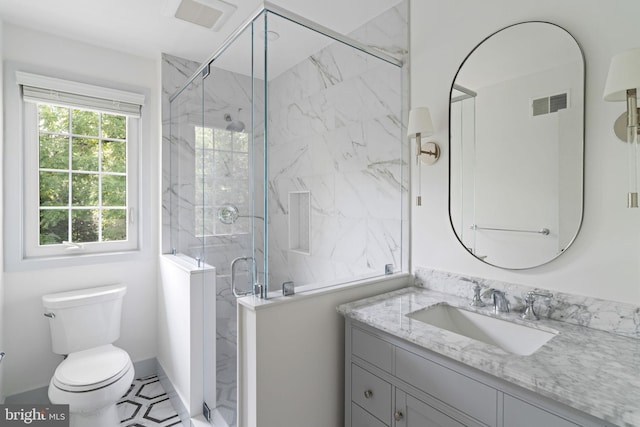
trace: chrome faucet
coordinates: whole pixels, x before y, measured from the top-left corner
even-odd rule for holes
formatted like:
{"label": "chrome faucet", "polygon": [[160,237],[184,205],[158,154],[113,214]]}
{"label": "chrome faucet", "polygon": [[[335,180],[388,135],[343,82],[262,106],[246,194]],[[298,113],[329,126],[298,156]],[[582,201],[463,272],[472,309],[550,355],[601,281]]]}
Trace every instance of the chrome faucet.
{"label": "chrome faucet", "polygon": [[534,303],[536,300],[536,296],[544,297],[548,299],[553,297],[553,293],[543,292],[537,289],[535,289],[527,293],[524,299],[525,305],[525,311],[521,314],[521,318],[527,320],[539,320],[539,316],[534,309]]}
{"label": "chrome faucet", "polygon": [[471,302],[470,301],[470,306],[477,307],[484,307],[486,304],[482,301],[481,296],[481,291],[482,289],[478,282],[475,281],[475,280],[463,277],[460,280],[468,282],[474,284],[473,291],[474,291],[474,295]]}
{"label": "chrome faucet", "polygon": [[484,307],[486,304],[482,301],[481,296],[481,286],[477,283],[473,282],[471,283],[475,283],[475,285],[473,289],[474,291],[474,295],[470,304],[471,306],[478,307]]}
{"label": "chrome faucet", "polygon": [[492,288],[489,288],[481,295],[486,298],[486,297],[491,296],[493,300],[494,312],[496,313],[503,312],[507,313],[510,312],[509,303],[507,299],[504,291],[497,290]]}

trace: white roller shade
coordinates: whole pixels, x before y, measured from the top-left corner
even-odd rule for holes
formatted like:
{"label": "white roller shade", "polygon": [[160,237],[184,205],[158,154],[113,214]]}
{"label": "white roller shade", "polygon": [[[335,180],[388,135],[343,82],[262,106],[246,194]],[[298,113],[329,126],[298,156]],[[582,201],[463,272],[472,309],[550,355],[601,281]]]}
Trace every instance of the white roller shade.
{"label": "white roller shade", "polygon": [[107,88],[27,73],[21,72],[16,72],[17,83],[22,86],[22,95],[24,100],[30,102],[40,102],[88,109],[92,109],[135,117],[141,117],[141,108],[144,103],[144,95],[136,93]]}

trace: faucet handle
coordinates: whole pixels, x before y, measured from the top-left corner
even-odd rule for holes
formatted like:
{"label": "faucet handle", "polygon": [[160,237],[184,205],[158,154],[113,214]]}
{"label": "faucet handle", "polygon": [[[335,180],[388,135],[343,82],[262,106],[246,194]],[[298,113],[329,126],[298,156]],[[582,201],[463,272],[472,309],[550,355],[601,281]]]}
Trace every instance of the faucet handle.
{"label": "faucet handle", "polygon": [[475,285],[473,289],[474,291],[474,295],[470,305],[476,307],[484,307],[486,304],[482,301],[481,292],[482,288],[481,287],[478,283],[475,283]]}
{"label": "faucet handle", "polygon": [[529,294],[546,298],[552,298],[553,296],[553,294],[549,292],[542,291],[538,289],[534,289],[534,290],[528,293]]}
{"label": "faucet handle", "polygon": [[538,296],[544,298],[549,299],[553,297],[552,293],[542,291],[538,289],[534,289],[533,291],[528,291],[524,299],[526,304],[533,304]]}
{"label": "faucet handle", "polygon": [[537,296],[549,299],[553,297],[552,293],[542,291],[538,289],[534,289],[534,290],[527,293],[524,299],[526,306],[521,316],[522,319],[529,320],[539,320],[539,316],[534,309],[534,305]]}

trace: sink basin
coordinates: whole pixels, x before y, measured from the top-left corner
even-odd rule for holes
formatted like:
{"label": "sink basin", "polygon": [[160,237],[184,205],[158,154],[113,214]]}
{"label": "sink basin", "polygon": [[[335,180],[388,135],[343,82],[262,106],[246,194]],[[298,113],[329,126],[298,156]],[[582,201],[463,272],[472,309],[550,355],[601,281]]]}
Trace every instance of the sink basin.
{"label": "sink basin", "polygon": [[552,332],[535,328],[458,308],[445,304],[440,304],[410,313],[407,316],[418,321],[473,339],[498,347],[508,352],[519,355],[528,355],[532,354],[557,334],[557,330]]}

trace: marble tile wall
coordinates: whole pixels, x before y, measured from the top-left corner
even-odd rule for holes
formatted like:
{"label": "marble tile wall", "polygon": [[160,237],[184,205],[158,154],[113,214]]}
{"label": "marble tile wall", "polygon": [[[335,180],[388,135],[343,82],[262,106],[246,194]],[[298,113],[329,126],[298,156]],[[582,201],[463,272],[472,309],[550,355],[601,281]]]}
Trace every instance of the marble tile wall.
{"label": "marble tile wall", "polygon": [[[535,304],[535,310],[539,316],[613,333],[618,335],[636,338],[640,338],[640,307],[628,304],[553,291],[549,291],[554,295],[551,299],[539,298]],[[426,268],[417,268],[415,272],[415,285],[436,291],[472,299],[474,283],[480,284],[483,289],[494,288],[505,292],[512,311],[523,312],[524,304],[523,299],[527,292],[532,291],[534,287],[505,282]]]}
{"label": "marble tile wall", "polygon": [[[268,192],[269,204],[269,281],[271,289],[279,289],[284,281],[293,280],[297,285],[316,284],[332,284],[363,277],[376,276],[384,273],[385,264],[393,264],[398,271],[402,268],[403,204],[408,192],[407,150],[402,123],[406,99],[403,95],[403,78],[407,71],[336,41],[269,82],[269,169]],[[402,2],[353,33],[354,38],[401,58],[407,53],[408,40],[406,2]],[[303,254],[289,250],[288,231],[289,223],[288,194],[295,191],[309,191],[311,200],[311,254]]]}
{"label": "marble tile wall", "polygon": [[[385,264],[393,264],[396,270],[406,269],[408,264],[401,254],[408,246],[408,209],[403,208],[408,196],[408,147],[402,123],[407,110],[407,67],[400,68],[337,42],[323,49],[269,82],[268,182],[261,182],[264,154],[260,143],[252,148],[255,195],[267,192],[269,241],[264,243],[264,229],[260,219],[256,219],[253,234],[259,274],[264,275],[263,248],[269,249],[269,281],[271,289],[279,289],[282,282],[292,280],[297,284],[327,284],[384,274]],[[252,104],[249,77],[211,67],[214,79],[194,83],[190,91],[175,101],[173,107],[173,141],[169,140],[170,122],[168,97],[197,69],[198,64],[163,54],[163,252],[174,249],[193,257],[200,257],[218,268],[219,283],[228,282],[230,261],[236,257],[250,255],[251,235],[233,234],[208,238],[204,246],[195,231],[196,194],[198,190],[193,172],[195,146],[190,124],[204,120],[206,126],[226,126],[221,120],[225,111],[232,114],[239,108],[248,113],[264,104],[257,90]],[[408,47],[407,0],[352,33],[355,39],[403,59]],[[288,192],[306,190],[311,192],[311,252],[305,254],[289,251]],[[204,185],[209,191],[223,185],[230,196],[248,200],[249,188],[230,185],[213,175]],[[256,142],[262,139],[264,126],[256,121],[253,131]],[[263,196],[252,199],[255,214],[261,216]],[[248,205],[238,202],[242,214],[250,214]]]}
{"label": "marble tile wall", "polygon": [[[192,257],[199,257],[216,266],[219,275],[228,276],[231,260],[238,256],[245,256],[250,246],[249,219],[245,217],[239,218],[233,229],[218,222],[216,214],[216,206],[229,203],[238,207],[241,215],[248,215],[250,203],[248,180],[242,181],[224,171],[237,172],[238,168],[226,157],[221,157],[220,161],[211,167],[212,173],[205,175],[204,192],[197,185],[194,130],[195,125],[225,129],[227,123],[224,119],[224,114],[229,113],[237,120],[238,109],[242,109],[247,117],[239,117],[246,123],[250,123],[251,101],[248,97],[250,82],[249,77],[213,68],[211,74],[204,82],[199,78],[176,99],[170,109],[168,97],[176,91],[197,68],[198,64],[168,55],[163,55],[163,99],[166,103],[163,109],[163,244],[163,252],[168,252],[173,248]],[[196,209],[202,206],[203,199],[214,206],[205,214],[205,229],[223,229],[219,235],[207,237],[204,241],[196,229]],[[243,229],[244,233],[232,233],[237,229]],[[168,136],[173,130],[173,140]]]}

